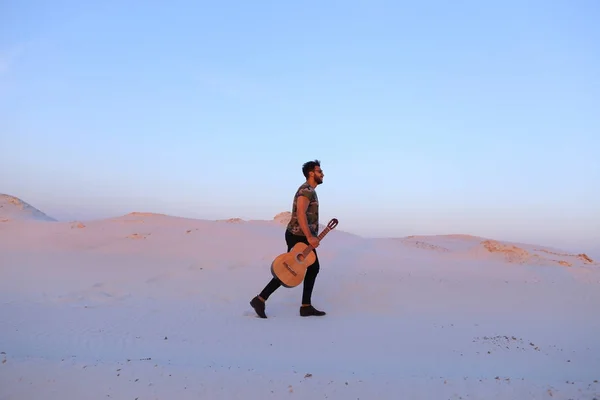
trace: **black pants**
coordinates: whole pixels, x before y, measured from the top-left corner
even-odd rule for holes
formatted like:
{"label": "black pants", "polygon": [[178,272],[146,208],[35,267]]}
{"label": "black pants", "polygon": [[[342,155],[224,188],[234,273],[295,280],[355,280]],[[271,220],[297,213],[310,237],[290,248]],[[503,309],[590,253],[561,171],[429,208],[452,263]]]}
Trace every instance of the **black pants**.
{"label": "black pants", "polygon": [[[316,278],[320,268],[319,260],[315,249],[314,251],[316,258],[315,262],[307,268],[303,284],[302,304],[311,304],[311,298]],[[275,276],[265,287],[259,295],[266,301],[273,292],[281,286],[281,282]],[[292,234],[286,228],[285,233],[285,238],[289,252],[296,243],[300,242],[308,244],[308,242],[305,236],[300,236]]]}

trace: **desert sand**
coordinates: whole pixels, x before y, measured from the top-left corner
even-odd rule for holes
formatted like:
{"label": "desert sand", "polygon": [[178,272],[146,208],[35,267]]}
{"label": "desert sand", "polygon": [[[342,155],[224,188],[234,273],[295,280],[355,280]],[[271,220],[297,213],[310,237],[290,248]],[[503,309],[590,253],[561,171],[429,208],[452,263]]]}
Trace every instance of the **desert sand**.
{"label": "desert sand", "polygon": [[285,211],[268,221],[190,219],[142,212],[89,221],[58,221],[18,198],[0,194],[0,400],[140,399],[600,399],[600,264],[587,255],[537,245],[507,242],[460,234],[378,239],[365,238],[343,231],[343,219],[317,249],[322,265],[313,296],[313,305],[329,313],[323,317],[301,318],[298,313],[302,287],[278,289],[267,303],[267,319],[257,318],[248,303],[271,278],[269,267],[273,258],[286,250],[284,241]]}

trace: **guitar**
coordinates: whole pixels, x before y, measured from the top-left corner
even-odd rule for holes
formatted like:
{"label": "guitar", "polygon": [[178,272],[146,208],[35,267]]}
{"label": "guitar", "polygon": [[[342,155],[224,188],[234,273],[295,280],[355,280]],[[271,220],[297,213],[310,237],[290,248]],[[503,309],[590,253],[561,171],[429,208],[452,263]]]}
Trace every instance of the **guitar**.
{"label": "guitar", "polygon": [[[303,282],[307,268],[316,261],[316,257],[313,246],[301,242],[294,245],[290,251],[279,255],[274,260],[271,265],[271,272],[273,276],[279,279],[284,287],[291,288],[297,286]],[[338,223],[337,219],[333,218],[328,224],[318,237],[319,242],[325,237],[327,233],[336,227]]]}

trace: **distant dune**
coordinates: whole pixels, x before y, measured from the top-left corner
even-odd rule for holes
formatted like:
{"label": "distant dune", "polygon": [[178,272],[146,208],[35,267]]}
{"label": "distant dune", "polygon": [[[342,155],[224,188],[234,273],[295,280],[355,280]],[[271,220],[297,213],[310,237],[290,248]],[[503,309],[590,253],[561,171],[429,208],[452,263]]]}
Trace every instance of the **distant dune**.
{"label": "distant dune", "polygon": [[56,219],[52,218],[26,202],[16,197],[6,194],[0,194],[0,222],[4,222],[12,220],[25,220],[48,221],[56,221]]}
{"label": "distant dune", "polygon": [[[580,266],[600,265],[587,255],[583,253],[573,254],[547,247],[520,243],[511,243],[465,234],[449,234],[445,235],[414,235],[398,238],[381,239],[382,241],[391,240],[401,243],[405,246],[425,250],[452,258],[493,259],[514,264],[547,265],[555,265],[567,267]],[[242,224],[252,226],[278,226],[287,225],[292,215],[289,211],[277,213],[272,220],[246,220],[236,217],[213,221],[172,216],[165,214],[139,211],[135,211],[124,215],[106,219],[106,221],[121,222],[131,224],[153,224],[153,229],[157,229],[161,226],[172,226],[176,224],[215,223]],[[33,220],[58,222],[53,218],[15,196],[0,193],[0,222]],[[152,233],[143,231],[137,232],[131,232],[125,236],[131,239],[145,239]],[[85,229],[87,225],[79,221],[72,221],[68,223],[71,228]],[[336,233],[359,238],[359,236],[337,229]],[[96,225],[104,220],[93,221],[91,225]],[[321,223],[321,229],[325,229],[325,224]]]}
{"label": "distant dune", "polygon": [[473,259],[494,259],[515,264],[546,265],[556,265],[568,267],[576,266],[600,265],[583,253],[573,254],[555,250],[547,247],[521,243],[504,242],[487,238],[461,234],[450,234],[448,235],[415,235],[396,239],[406,246],[413,247],[459,257],[469,257]]}

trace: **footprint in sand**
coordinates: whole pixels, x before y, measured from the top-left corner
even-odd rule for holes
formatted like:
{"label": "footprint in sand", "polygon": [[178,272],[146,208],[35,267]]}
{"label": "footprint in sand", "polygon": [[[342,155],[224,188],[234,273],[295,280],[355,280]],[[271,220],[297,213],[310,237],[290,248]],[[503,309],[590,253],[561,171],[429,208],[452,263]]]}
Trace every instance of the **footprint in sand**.
{"label": "footprint in sand", "polygon": [[153,283],[158,283],[166,281],[176,276],[176,272],[164,272],[166,273],[159,274],[152,277],[146,280],[146,283],[152,284]]}
{"label": "footprint in sand", "polygon": [[125,300],[131,296],[130,293],[125,292],[109,287],[104,283],[96,283],[87,289],[71,292],[65,295],[60,296],[55,300],[59,303],[68,304],[90,308],[111,305],[119,303]]}

